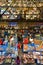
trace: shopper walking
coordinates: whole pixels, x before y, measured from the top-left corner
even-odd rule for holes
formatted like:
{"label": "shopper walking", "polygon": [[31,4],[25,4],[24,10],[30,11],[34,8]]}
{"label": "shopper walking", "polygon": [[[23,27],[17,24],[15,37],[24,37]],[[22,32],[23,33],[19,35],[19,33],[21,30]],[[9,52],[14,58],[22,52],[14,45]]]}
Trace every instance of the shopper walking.
{"label": "shopper walking", "polygon": [[16,59],[16,64],[19,65],[20,65],[20,59],[18,55]]}

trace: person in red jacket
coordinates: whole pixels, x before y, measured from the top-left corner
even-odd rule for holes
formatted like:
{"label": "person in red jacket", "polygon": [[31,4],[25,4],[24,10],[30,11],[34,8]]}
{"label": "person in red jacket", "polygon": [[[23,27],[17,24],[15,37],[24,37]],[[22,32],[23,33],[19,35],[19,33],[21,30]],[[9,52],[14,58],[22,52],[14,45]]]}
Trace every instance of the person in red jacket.
{"label": "person in red jacket", "polygon": [[23,41],[24,44],[28,44],[29,42],[28,38],[24,38]]}
{"label": "person in red jacket", "polygon": [[17,46],[19,50],[21,47],[21,43],[19,41]]}
{"label": "person in red jacket", "polygon": [[3,42],[1,38],[0,39],[0,45],[3,45]]}
{"label": "person in red jacket", "polygon": [[18,48],[18,55],[20,55],[21,47],[21,43],[19,41],[17,46]]}

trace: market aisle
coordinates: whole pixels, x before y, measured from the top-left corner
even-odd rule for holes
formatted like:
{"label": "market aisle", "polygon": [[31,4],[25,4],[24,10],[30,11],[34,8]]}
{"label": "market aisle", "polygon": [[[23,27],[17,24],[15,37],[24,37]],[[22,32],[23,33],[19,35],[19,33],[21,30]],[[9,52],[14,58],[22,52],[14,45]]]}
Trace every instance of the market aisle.
{"label": "market aisle", "polygon": [[19,56],[21,60],[21,63],[19,64],[24,65],[22,62],[22,50],[20,49],[18,53]]}

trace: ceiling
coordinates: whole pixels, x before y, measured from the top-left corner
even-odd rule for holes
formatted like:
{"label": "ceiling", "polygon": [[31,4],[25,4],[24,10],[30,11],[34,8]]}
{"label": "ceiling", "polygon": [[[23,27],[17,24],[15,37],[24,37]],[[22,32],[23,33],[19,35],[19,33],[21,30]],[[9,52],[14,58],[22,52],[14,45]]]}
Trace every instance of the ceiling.
{"label": "ceiling", "polygon": [[20,19],[20,17],[21,17],[27,20],[28,19],[32,19],[30,20],[35,19],[43,19],[43,14],[42,16],[43,12],[43,0],[0,0],[0,14],[3,16],[0,18],[5,19]]}

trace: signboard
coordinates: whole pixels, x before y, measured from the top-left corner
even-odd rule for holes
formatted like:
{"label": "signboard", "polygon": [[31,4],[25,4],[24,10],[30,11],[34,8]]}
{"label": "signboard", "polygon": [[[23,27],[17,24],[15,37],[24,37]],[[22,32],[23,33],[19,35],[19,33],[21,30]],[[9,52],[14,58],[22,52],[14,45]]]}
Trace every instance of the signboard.
{"label": "signboard", "polygon": [[12,26],[17,26],[17,22],[9,22],[9,25]]}

